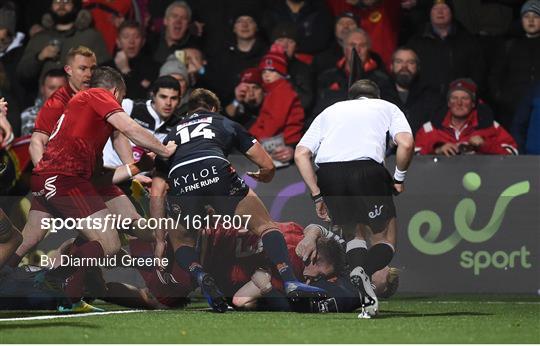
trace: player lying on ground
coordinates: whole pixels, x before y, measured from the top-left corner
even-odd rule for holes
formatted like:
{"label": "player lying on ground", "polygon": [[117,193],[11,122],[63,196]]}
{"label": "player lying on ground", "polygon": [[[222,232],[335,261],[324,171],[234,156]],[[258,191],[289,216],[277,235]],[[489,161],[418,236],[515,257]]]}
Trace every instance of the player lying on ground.
{"label": "player lying on ground", "polygon": [[[279,273],[284,282],[286,293],[291,296],[323,294],[323,290],[301,283],[296,277],[292,269],[285,242],[263,203],[236,173],[227,158],[232,149],[236,148],[258,167],[259,171],[247,174],[259,181],[268,182],[273,178],[275,170],[272,159],[261,146],[242,126],[219,114],[220,102],[216,95],[205,89],[196,89],[191,93],[188,103],[188,117],[176,126],[163,141],[174,141],[178,146],[176,152],[169,160],[156,160],[156,173],[152,183],[151,216],[155,218],[165,217],[165,196],[167,195],[173,218],[182,215],[183,229],[169,232],[169,236],[175,252],[175,258],[181,267],[190,272],[201,287],[211,307],[217,312],[226,312],[227,306],[221,292],[210,275],[205,272],[194,247],[195,234],[201,228],[189,222],[197,216],[204,218],[207,214],[205,207],[210,204],[215,210],[215,215],[247,217],[247,227],[249,231],[261,237],[264,249],[274,265],[278,268]],[[158,243],[161,253],[156,252],[157,257],[162,256],[164,233]]]}
{"label": "player lying on ground", "polygon": [[[362,305],[356,289],[349,281],[345,265],[344,251],[343,246],[345,242],[340,238],[319,225],[309,225],[303,230],[298,224],[292,223],[278,224],[285,236],[289,249],[292,253],[291,258],[295,257],[301,260],[292,262],[297,265],[307,283],[325,289],[328,295],[327,299],[321,300],[313,300],[306,305],[306,302],[289,306],[279,302],[279,284],[267,270],[258,268],[252,272],[251,279],[234,294],[233,305],[238,308],[263,310],[268,309],[274,310],[312,312],[348,312],[353,311]],[[391,270],[395,275],[395,271],[385,267],[376,277],[376,291],[381,293],[381,296],[388,297],[396,292],[398,281],[396,276],[386,275]],[[249,276],[250,271],[242,272],[250,269],[243,266],[233,272],[237,278],[241,272],[245,276]]]}

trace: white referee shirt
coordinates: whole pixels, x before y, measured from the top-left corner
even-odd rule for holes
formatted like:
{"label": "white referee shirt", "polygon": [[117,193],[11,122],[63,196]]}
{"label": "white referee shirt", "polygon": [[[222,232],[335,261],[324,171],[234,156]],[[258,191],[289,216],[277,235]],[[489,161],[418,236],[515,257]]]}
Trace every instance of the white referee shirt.
{"label": "white referee shirt", "polygon": [[340,162],[371,159],[379,163],[383,162],[386,149],[386,134],[388,130],[394,142],[396,134],[402,132],[412,133],[410,126],[405,116],[397,106],[389,102],[379,99],[371,99],[363,97],[358,99],[339,102],[327,108],[317,116],[301,140],[297,145],[307,147],[315,157],[315,163]]}

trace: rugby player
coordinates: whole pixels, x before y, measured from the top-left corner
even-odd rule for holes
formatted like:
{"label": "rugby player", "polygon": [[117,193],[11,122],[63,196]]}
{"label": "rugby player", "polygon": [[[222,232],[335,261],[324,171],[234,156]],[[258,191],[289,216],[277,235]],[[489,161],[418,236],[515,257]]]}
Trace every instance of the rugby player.
{"label": "rugby player", "polygon": [[[37,116],[34,131],[31,137],[29,151],[34,167],[40,161],[55,126],[64,112],[66,106],[73,96],[79,91],[88,89],[93,70],[97,67],[96,57],[93,51],[86,47],[80,46],[70,49],[66,57],[66,64],[64,68],[68,77],[68,83],[56,91],[44,104]],[[95,175],[95,184],[99,193],[103,198],[109,209],[116,215],[120,215],[124,218],[139,219],[139,215],[130,201],[115,184],[130,178],[145,170],[149,163],[145,159],[140,163],[134,163],[131,148],[128,140],[118,131],[114,131],[114,148],[118,152],[126,166],[121,167],[114,172],[105,175],[101,173]],[[29,213],[27,222],[22,230],[23,242],[11,257],[8,262],[10,266],[16,267],[27,252],[40,242],[46,235],[48,230],[41,227],[41,220],[51,216],[43,210],[33,207]],[[137,234],[144,234],[149,232],[137,232]]]}
{"label": "rugby player", "polygon": [[[104,220],[111,213],[92,182],[92,177],[98,168],[98,164],[101,160],[104,145],[115,129],[120,131],[135,143],[163,157],[168,157],[174,153],[177,144],[171,142],[164,146],[126,114],[119,104],[124,96],[126,88],[121,75],[112,68],[102,67],[96,69],[92,75],[88,90],[79,92],[69,102],[50,138],[42,158],[34,169],[31,182],[34,199],[32,205],[33,209],[45,210],[46,214],[67,218],[79,219],[83,218]],[[72,253],[72,257],[78,260],[79,268],[75,263],[54,269],[43,276],[42,281],[47,282],[48,278],[66,278],[75,274],[71,281],[79,283],[83,281],[85,268],[97,265],[100,258],[115,255],[121,246],[116,229],[111,224],[103,223],[103,229],[93,230],[86,225],[79,233],[88,241],[79,247]],[[68,285],[65,291],[75,304],[75,308],[86,303],[80,301],[84,287],[80,284]],[[70,311],[74,306],[60,309]]]}
{"label": "rugby player", "polygon": [[2,209],[0,207],[0,270],[22,242],[22,237],[19,231],[12,223]]}
{"label": "rugby player", "polygon": [[[275,167],[270,156],[264,151],[263,147],[238,124],[219,114],[220,102],[215,94],[205,89],[195,89],[189,97],[188,106],[188,117],[169,133],[164,142],[173,140],[179,145],[171,160],[157,160],[156,165],[156,173],[152,183],[150,207],[152,217],[165,217],[165,203],[164,196],[168,195],[168,203],[173,215],[182,215],[183,230],[169,233],[175,253],[175,257],[180,266],[190,272],[200,286],[210,305],[216,312],[225,312],[227,307],[222,294],[212,277],[204,271],[194,246],[194,233],[199,227],[189,222],[195,216],[205,217],[207,205],[213,206],[216,215],[236,215],[247,219],[248,230],[261,237],[263,246],[269,258],[278,269],[280,275],[284,282],[285,292],[290,296],[324,294],[323,290],[301,283],[296,277],[291,266],[284,238],[261,201],[239,176],[226,158],[234,147],[259,167],[259,171],[246,173],[257,181],[268,182],[274,177]],[[159,242],[163,243],[165,233],[155,232]],[[156,257],[161,256],[163,246],[157,246]]]}
{"label": "rugby player", "polygon": [[[414,141],[410,127],[404,114],[395,105],[380,99],[380,89],[372,80],[363,79],[355,82],[349,90],[349,100],[337,103],[325,109],[314,121],[297,146],[295,154],[295,161],[299,170],[311,193],[318,216],[325,220],[333,219],[334,224],[342,226],[347,237],[355,237],[347,243],[346,254],[347,262],[352,270],[350,276],[351,281],[358,289],[364,300],[364,311],[358,317],[368,318],[377,314],[378,310],[377,296],[372,288],[370,278],[373,273],[387,266],[394,256],[396,240],[396,213],[392,195],[403,192],[405,176],[414,152]],[[387,132],[397,145],[395,173],[393,179],[384,166]],[[367,228],[372,232],[371,241],[372,245],[368,252],[365,232]],[[313,156],[319,169],[315,172],[311,162]]]}

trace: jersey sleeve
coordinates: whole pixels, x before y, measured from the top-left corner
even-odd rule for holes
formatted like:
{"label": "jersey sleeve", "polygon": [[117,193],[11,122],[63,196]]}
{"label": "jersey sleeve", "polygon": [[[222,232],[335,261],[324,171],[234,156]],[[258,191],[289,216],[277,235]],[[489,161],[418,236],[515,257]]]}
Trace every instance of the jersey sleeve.
{"label": "jersey sleeve", "polygon": [[231,131],[235,139],[234,144],[235,148],[241,152],[246,153],[257,141],[252,135],[248,133],[246,129],[240,124],[228,119],[225,119],[225,128],[229,131]]}
{"label": "jersey sleeve", "polygon": [[395,137],[399,132],[404,132],[412,134],[411,128],[403,112],[396,106],[392,105],[390,110],[391,114],[391,120],[389,130],[392,139],[395,143]]}
{"label": "jersey sleeve", "polygon": [[117,101],[112,94],[108,91],[104,89],[98,89],[96,88],[89,92],[89,99],[88,103],[97,114],[102,118],[106,120],[108,117],[118,112],[123,111],[123,108],[119,105]]}
{"label": "jersey sleeve", "polygon": [[317,116],[308,129],[298,144],[298,146],[303,146],[309,149],[314,156],[317,153],[322,139],[321,128],[321,123],[324,112],[323,112]]}
{"label": "jersey sleeve", "polygon": [[50,136],[53,131],[56,124],[63,113],[65,108],[64,104],[58,100],[54,98],[49,98],[44,105],[40,110],[38,114],[35,122],[34,131],[43,133]]}

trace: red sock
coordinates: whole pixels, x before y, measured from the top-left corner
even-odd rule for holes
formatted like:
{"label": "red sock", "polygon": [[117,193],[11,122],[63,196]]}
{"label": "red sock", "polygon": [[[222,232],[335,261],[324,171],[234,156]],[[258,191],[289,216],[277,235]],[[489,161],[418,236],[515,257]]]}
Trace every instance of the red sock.
{"label": "red sock", "polygon": [[[97,259],[105,257],[103,249],[101,245],[98,241],[90,241],[79,246],[75,246],[72,250],[71,255],[74,258],[95,258]],[[83,267],[69,265],[65,266],[58,267],[48,273],[50,276],[61,280],[66,279],[71,276],[76,272]]]}

